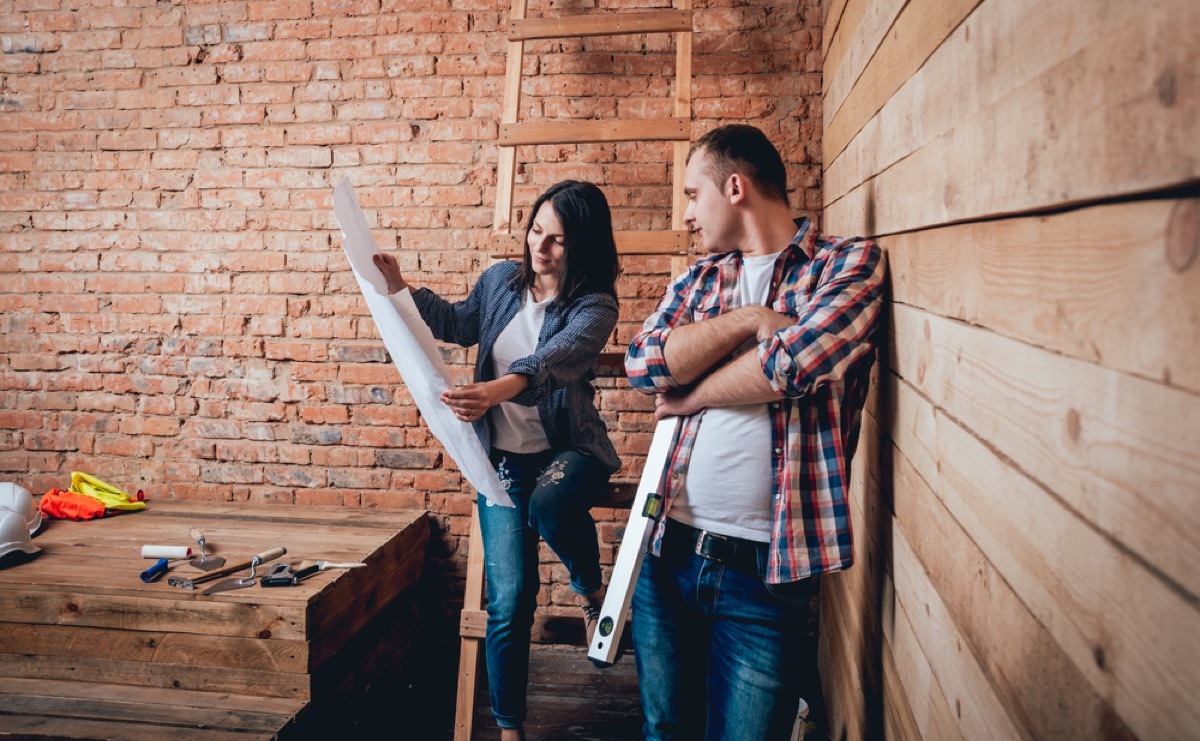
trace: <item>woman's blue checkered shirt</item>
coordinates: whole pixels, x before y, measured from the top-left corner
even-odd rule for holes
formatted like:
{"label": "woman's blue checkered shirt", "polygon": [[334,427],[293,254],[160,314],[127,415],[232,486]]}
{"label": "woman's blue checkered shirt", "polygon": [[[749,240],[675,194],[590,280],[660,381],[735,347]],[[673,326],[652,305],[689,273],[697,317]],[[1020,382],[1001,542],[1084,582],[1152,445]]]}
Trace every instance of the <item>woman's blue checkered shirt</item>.
{"label": "woman's blue checkered shirt", "polygon": [[[556,301],[548,305],[535,353],[512,363],[507,372],[527,375],[529,388],[509,401],[527,406],[536,405],[550,445],[555,450],[572,449],[597,460],[612,474],[622,466],[596,407],[594,385],[597,360],[616,324],[619,309],[615,298],[605,293],[588,293],[564,305]],[[492,266],[483,273],[465,300],[451,303],[422,287],[411,294],[422,317],[437,339],[467,347],[478,345],[473,379],[477,383],[496,379],[492,352],[496,340],[521,307],[524,291],[514,286],[512,278],[521,269],[517,262],[508,261]],[[491,451],[490,414],[472,424],[485,449]]]}

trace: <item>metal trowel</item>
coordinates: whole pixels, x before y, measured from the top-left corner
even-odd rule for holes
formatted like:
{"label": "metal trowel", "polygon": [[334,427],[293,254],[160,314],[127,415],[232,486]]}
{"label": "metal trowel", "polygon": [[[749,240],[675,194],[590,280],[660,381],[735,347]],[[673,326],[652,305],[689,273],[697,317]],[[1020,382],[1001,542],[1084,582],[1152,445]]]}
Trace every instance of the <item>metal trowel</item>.
{"label": "metal trowel", "polygon": [[205,551],[206,541],[204,534],[199,529],[193,528],[190,531],[190,536],[200,545],[200,556],[191,560],[190,565],[203,571],[210,571],[219,568],[225,564],[225,558],[218,556],[208,556]]}
{"label": "metal trowel", "polygon": [[226,591],[250,587],[256,583],[257,577],[256,571],[258,566],[286,554],[286,548],[279,547],[254,556],[249,563],[250,572],[247,577],[226,579],[216,583],[204,590],[201,594],[210,595]]}

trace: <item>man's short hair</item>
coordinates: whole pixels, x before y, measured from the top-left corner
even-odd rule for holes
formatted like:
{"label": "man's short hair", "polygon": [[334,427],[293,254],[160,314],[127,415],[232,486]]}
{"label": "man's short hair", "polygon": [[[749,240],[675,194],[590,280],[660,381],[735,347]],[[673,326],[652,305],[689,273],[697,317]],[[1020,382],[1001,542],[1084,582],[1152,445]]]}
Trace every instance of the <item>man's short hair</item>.
{"label": "man's short hair", "polygon": [[736,172],[748,178],[770,199],[787,202],[786,170],[779,152],[761,130],[747,124],[732,124],[719,127],[705,134],[691,146],[688,156],[688,161],[701,150],[708,154],[706,170],[716,183],[722,187],[729,177]]}

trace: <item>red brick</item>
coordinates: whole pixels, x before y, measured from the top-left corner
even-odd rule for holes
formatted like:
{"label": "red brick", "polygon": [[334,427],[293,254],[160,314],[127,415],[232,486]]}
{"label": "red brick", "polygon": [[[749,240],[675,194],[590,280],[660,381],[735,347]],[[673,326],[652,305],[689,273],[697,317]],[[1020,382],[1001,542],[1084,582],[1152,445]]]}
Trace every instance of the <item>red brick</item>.
{"label": "red brick", "polygon": [[315,491],[301,490],[295,493],[295,503],[299,505],[342,506],[355,506],[357,499],[352,492],[320,490]]}
{"label": "red brick", "polygon": [[207,463],[200,466],[200,476],[202,481],[206,483],[237,484],[248,484],[261,483],[265,480],[262,467],[254,465],[244,465]]}
{"label": "red brick", "polygon": [[438,472],[421,472],[415,473],[414,480],[414,486],[418,489],[432,492],[445,491],[458,491],[462,484],[462,478],[457,474]]}
{"label": "red brick", "polygon": [[241,45],[243,61],[267,61],[298,60],[306,58],[306,43],[296,40],[271,40],[273,41],[252,42]]}
{"label": "red brick", "polygon": [[396,490],[365,490],[360,493],[362,506],[390,510],[427,509],[426,496],[423,492]]}
{"label": "red brick", "polygon": [[402,427],[363,427],[357,426],[352,421],[352,425],[347,430],[345,444],[361,447],[371,447],[398,448],[402,447],[407,438]]}
{"label": "red brick", "polygon": [[300,421],[310,424],[346,424],[349,420],[349,413],[347,407],[342,405],[302,405],[297,408]]}
{"label": "red brick", "polygon": [[309,16],[310,0],[253,0],[245,4],[246,19],[251,21],[293,19],[304,18]]}
{"label": "red brick", "polygon": [[176,418],[148,417],[130,417],[122,420],[120,426],[120,433],[130,435],[173,436],[179,433],[181,421]]}
{"label": "red brick", "polygon": [[124,458],[150,458],[154,455],[155,449],[154,441],[146,437],[110,436],[101,436],[96,438],[94,450],[97,455],[117,456]]}

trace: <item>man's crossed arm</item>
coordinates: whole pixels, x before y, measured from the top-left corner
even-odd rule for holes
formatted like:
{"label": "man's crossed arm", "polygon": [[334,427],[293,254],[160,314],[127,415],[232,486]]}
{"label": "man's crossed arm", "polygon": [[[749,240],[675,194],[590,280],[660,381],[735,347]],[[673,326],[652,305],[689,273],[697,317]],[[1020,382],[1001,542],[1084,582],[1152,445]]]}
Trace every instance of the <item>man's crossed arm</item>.
{"label": "man's crossed arm", "polygon": [[664,358],[673,378],[684,387],[700,379],[694,386],[657,394],[656,399],[656,418],[673,415],[687,416],[707,407],[771,402],[780,398],[763,373],[754,347],[721,365],[722,361],[749,339],[761,342],[778,330],[793,324],[797,321],[762,306],[746,306],[712,319],[675,328],[663,348]]}

